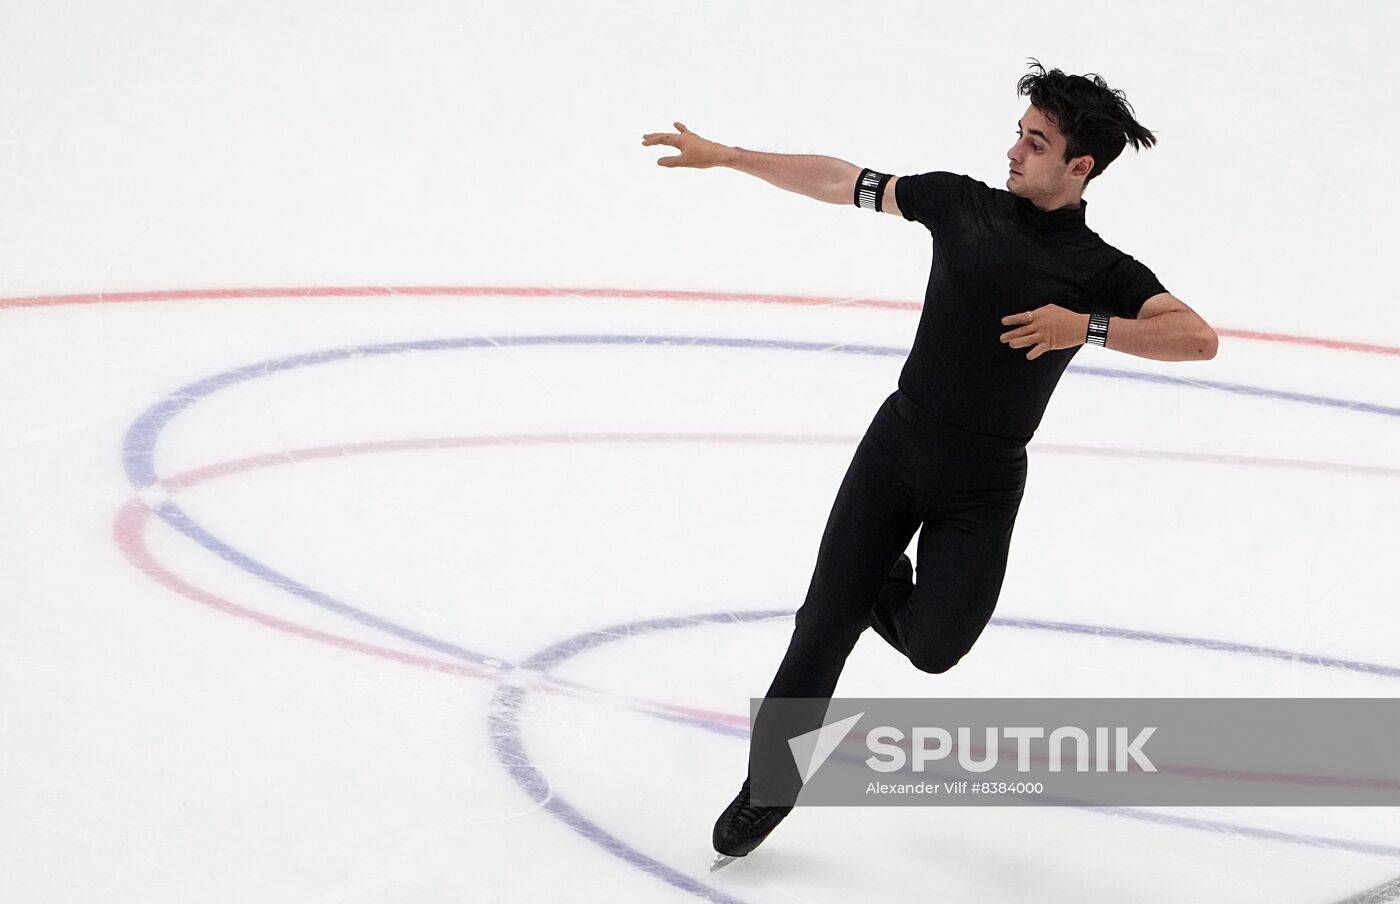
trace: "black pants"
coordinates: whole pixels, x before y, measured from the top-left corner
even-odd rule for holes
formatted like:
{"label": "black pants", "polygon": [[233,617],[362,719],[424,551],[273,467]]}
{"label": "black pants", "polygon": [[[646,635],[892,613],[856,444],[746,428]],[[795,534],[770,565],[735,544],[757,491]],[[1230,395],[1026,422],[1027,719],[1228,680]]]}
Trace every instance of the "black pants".
{"label": "black pants", "polygon": [[[819,728],[845,662],[865,627],[870,627],[924,672],[941,673],[952,667],[971,648],[992,616],[1002,585],[1013,527],[1025,486],[1028,462],[1024,442],[970,433],[936,418],[896,389],[880,407],[859,444],[838,491],[819,548],[815,569],[787,650],[765,698],[809,698],[808,728]],[[786,743],[795,733],[786,719],[779,738],[766,722],[761,705],[753,730],[749,772],[756,803],[770,796],[791,802],[801,784]],[[922,526],[917,552],[917,580],[905,569],[896,568],[914,534]],[[785,762],[792,768],[783,776],[776,776],[772,767],[756,770],[755,754],[767,749],[765,763]]]}

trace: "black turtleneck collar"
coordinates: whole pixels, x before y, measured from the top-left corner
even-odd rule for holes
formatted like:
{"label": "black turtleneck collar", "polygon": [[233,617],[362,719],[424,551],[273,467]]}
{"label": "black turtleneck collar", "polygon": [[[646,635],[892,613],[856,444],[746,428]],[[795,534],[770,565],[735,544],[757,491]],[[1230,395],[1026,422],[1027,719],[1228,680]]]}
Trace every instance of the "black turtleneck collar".
{"label": "black turtleneck collar", "polygon": [[1086,227],[1085,217],[1087,202],[1082,197],[1078,207],[1064,207],[1049,211],[1041,210],[1028,198],[1014,194],[1014,210],[1018,220],[1039,231],[1053,231],[1081,229]]}

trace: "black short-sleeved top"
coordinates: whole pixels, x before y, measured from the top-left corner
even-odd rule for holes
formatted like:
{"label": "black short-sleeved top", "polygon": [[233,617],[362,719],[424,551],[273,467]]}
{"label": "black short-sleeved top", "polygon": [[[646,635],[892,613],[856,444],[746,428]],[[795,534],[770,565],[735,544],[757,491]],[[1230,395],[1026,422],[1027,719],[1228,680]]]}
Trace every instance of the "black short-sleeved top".
{"label": "black short-sleeved top", "polygon": [[901,176],[895,186],[897,203],[904,218],[924,224],[932,235],[932,263],[921,320],[897,385],[907,396],[938,418],[973,432],[1029,442],[1040,422],[1055,386],[1079,347],[1045,352],[1033,361],[1026,358],[1029,347],[1016,349],[998,341],[1001,334],[1015,328],[1001,324],[1001,318],[1052,303],[1079,313],[1099,313],[1135,319],[1144,301],[1166,291],[1150,269],[1107,243],[1085,225],[1086,200],[1079,207],[1042,211],[1027,199],[950,171]]}

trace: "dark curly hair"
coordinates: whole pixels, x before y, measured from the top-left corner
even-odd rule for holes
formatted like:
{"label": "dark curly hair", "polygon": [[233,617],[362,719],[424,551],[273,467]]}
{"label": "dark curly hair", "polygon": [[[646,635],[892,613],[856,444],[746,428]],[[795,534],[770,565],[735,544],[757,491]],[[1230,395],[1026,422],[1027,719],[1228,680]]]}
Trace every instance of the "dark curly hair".
{"label": "dark curly hair", "polygon": [[1064,156],[1066,162],[1077,156],[1090,155],[1095,164],[1085,180],[1085,186],[1119,156],[1127,143],[1131,142],[1135,150],[1155,145],[1157,138],[1134,119],[1134,112],[1123,91],[1110,88],[1101,76],[1090,72],[1087,76],[1069,75],[1058,69],[1047,72],[1036,58],[1030,58],[1033,71],[1017,82],[1018,95],[1029,96],[1031,104],[1049,118],[1066,137],[1067,145]]}

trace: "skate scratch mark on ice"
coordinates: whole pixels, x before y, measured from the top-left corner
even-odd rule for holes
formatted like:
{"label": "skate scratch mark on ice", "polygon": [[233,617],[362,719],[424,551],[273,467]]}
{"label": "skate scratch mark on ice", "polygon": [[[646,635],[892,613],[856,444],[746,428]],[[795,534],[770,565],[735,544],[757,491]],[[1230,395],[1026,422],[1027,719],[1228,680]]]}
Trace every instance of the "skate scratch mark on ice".
{"label": "skate scratch mark on ice", "polygon": [[1349,897],[1333,903],[1335,904],[1383,904],[1400,898],[1400,877],[1396,877],[1382,884],[1358,893]]}

